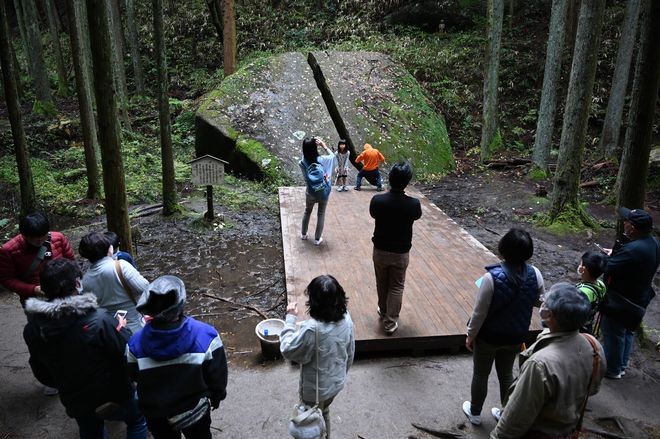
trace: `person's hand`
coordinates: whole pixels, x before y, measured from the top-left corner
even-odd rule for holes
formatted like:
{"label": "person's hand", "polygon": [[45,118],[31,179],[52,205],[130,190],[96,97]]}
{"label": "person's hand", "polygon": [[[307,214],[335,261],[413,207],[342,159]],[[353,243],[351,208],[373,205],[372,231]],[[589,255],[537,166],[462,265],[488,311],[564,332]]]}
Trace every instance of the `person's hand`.
{"label": "person's hand", "polygon": [[474,346],[474,338],[467,335],[465,345],[468,350],[468,351],[473,352]]}
{"label": "person's hand", "polygon": [[36,295],[42,295],[43,293],[40,287],[40,285],[36,285],[33,289],[33,293]]}
{"label": "person's hand", "polygon": [[293,315],[296,316],[298,315],[298,306],[297,302],[291,302],[287,307],[287,314]]}
{"label": "person's hand", "polygon": [[118,329],[127,326],[127,319],[124,317],[120,315],[117,315],[118,324],[117,327]]}

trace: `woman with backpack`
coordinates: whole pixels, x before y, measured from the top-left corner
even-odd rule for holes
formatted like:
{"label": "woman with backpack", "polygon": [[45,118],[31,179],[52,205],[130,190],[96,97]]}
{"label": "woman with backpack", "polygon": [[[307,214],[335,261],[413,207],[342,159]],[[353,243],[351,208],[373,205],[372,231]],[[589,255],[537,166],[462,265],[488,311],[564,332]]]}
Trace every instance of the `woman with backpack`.
{"label": "woman with backpack", "polygon": [[[325,144],[321,139],[315,138],[304,138],[302,147],[303,153],[303,159],[299,161],[299,165],[306,184],[306,205],[302,221],[301,240],[307,240],[307,233],[309,222],[314,205],[318,203],[317,220],[314,244],[319,246],[323,240],[322,237],[325,212],[331,190],[331,180],[335,159],[335,155]],[[322,147],[328,154],[319,156],[318,147]]]}

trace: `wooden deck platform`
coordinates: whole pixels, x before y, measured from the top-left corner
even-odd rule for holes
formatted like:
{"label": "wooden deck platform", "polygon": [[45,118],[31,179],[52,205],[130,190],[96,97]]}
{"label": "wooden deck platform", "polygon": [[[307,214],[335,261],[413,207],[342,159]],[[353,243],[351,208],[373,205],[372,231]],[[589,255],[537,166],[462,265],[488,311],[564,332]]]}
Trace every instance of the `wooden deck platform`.
{"label": "wooden deck platform", "polygon": [[[330,274],[336,277],[349,296],[349,310],[356,326],[356,351],[375,351],[408,349],[417,350],[460,347],[464,345],[466,323],[471,313],[477,289],[475,281],[485,273],[484,266],[496,262],[498,258],[415,189],[408,188],[407,193],[422,200],[422,218],[415,222],[412,246],[398,331],[392,336],[385,336],[377,312],[377,299],[372,258],[372,235],[375,221],[369,215],[370,198],[376,194],[375,188],[365,185],[362,191],[337,192],[333,189],[326,212],[323,242],[320,246],[314,246],[313,239],[316,222],[316,206],[312,215],[308,233],[311,240],[301,241],[300,231],[305,202],[305,187],[284,187],[279,190],[280,210],[288,302],[298,301],[301,318],[306,318],[304,289],[313,278],[322,274]],[[541,327],[536,316],[532,326],[537,330]]]}

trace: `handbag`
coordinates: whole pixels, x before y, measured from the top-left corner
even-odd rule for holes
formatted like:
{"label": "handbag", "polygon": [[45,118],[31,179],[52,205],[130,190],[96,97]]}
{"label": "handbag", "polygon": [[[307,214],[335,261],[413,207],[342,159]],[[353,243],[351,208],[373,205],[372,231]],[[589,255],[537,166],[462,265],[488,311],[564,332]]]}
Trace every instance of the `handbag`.
{"label": "handbag", "polygon": [[293,416],[290,420],[288,427],[289,432],[294,439],[319,439],[325,436],[326,426],[322,411],[319,407],[318,362],[319,345],[318,334],[318,326],[315,329],[315,346],[316,368],[316,390],[315,405],[311,407],[306,406],[302,401],[294,406],[294,411]]}
{"label": "handbag", "polygon": [[601,307],[601,313],[609,317],[623,325],[627,329],[632,331],[638,328],[641,323],[647,309],[633,302],[622,295],[611,290],[608,290],[606,296],[605,300]]}

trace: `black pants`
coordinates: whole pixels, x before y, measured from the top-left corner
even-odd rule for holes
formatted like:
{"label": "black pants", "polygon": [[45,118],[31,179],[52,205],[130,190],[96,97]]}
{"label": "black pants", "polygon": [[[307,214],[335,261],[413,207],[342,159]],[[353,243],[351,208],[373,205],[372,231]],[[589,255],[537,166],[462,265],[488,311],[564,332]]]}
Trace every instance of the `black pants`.
{"label": "black pants", "polygon": [[186,439],[211,439],[212,437],[210,430],[211,420],[209,410],[203,418],[202,418],[196,423],[180,431],[174,430],[170,427],[166,418],[153,418],[147,417],[147,425],[149,430],[155,439],[180,439],[182,432]]}

